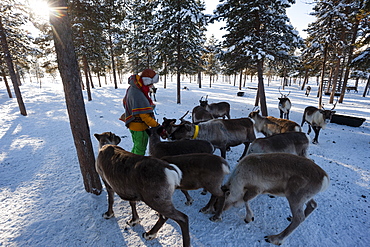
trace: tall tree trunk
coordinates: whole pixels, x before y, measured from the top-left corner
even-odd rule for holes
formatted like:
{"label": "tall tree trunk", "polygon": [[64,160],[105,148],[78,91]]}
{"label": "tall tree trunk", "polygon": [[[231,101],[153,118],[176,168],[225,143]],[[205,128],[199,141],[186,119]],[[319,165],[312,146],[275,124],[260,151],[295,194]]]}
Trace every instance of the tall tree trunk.
{"label": "tall tree trunk", "polygon": [[305,86],[308,82],[308,77],[309,79],[308,73],[308,69],[305,69],[305,73],[304,80],[301,87],[301,90],[304,90]]}
{"label": "tall tree trunk", "polygon": [[318,108],[321,109],[322,107],[322,97],[323,87],[325,75],[325,66],[327,58],[328,43],[326,42],[324,47],[323,56],[323,61],[322,65],[321,78],[318,93],[318,98],[319,96],[318,103]]}
{"label": "tall tree trunk", "polygon": [[338,79],[339,75],[340,67],[340,58],[338,58],[336,62],[336,65],[333,79],[332,84],[332,90],[330,96],[329,103],[333,103],[335,94],[336,92]]}
{"label": "tall tree trunk", "polygon": [[202,86],[202,84],[201,80],[202,82],[201,77],[201,71],[199,71],[198,74],[198,81],[197,79],[199,88],[203,87]]}
{"label": "tall tree trunk", "polygon": [[11,55],[6,37],[5,31],[2,22],[2,18],[0,15],[0,36],[2,49],[4,54],[4,58],[7,64],[7,65],[9,72],[16,96],[21,115],[26,116],[27,114],[25,106],[22,97],[17,79]]}
{"label": "tall tree trunk", "polygon": [[3,78],[7,91],[9,98],[13,98],[12,95],[8,82],[6,76],[5,71],[2,67],[1,69],[1,73],[2,71]]}
{"label": "tall tree trunk", "polygon": [[370,86],[370,77],[369,75],[364,91],[362,97],[365,97],[368,90],[369,90]]}
{"label": "tall tree trunk", "polygon": [[262,116],[268,116],[266,101],[264,86],[263,79],[263,60],[258,60],[257,64],[258,82],[258,93],[260,104],[261,112]]}
{"label": "tall tree trunk", "polygon": [[82,56],[84,71],[86,82],[86,86],[88,98],[88,101],[91,101],[92,99],[90,87],[90,84],[88,72],[88,66],[87,59],[85,54],[82,55]]}
{"label": "tall tree trunk", "polygon": [[115,61],[114,57],[113,44],[111,35],[109,33],[109,43],[110,49],[111,61],[112,67],[113,77],[115,88],[116,90],[118,87],[116,75]]}
{"label": "tall tree trunk", "polygon": [[76,56],[72,38],[72,31],[71,26],[67,12],[67,0],[48,0],[48,3],[51,8],[57,9],[62,13],[58,16],[50,14],[50,23],[53,27],[53,35],[58,65],[64,88],[66,103],[70,124],[83,178],[85,190],[90,193],[93,193],[99,195],[102,191],[102,185],[98,174],[95,169],[95,159],[90,136],[90,132],[82,93],[79,73],[79,69]]}
{"label": "tall tree trunk", "polygon": [[354,48],[358,31],[359,24],[360,22],[360,18],[357,18],[354,24],[353,23],[352,36],[351,42],[348,53],[348,57],[346,65],[346,68],[343,81],[342,88],[339,100],[339,103],[343,103],[343,101],[349,76],[350,70],[350,65],[352,61]]}
{"label": "tall tree trunk", "polygon": [[243,74],[243,70],[240,71],[239,81],[239,85],[238,89],[241,90],[242,86]]}

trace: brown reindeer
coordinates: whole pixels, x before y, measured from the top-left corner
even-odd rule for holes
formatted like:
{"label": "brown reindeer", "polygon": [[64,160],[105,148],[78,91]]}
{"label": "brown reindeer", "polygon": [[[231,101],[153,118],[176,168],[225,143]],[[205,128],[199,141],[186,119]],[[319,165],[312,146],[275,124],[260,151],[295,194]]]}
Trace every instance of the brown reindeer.
{"label": "brown reindeer", "polygon": [[[248,202],[260,194],[269,194],[286,197],[289,203],[292,215],[291,222],[287,228],[277,235],[266,236],[265,240],[276,245],[281,245],[286,238],[313,212],[317,205],[313,197],[318,193],[326,190],[329,185],[329,178],[326,172],[317,165],[312,160],[299,156],[286,153],[270,153],[266,154],[252,154],[245,157],[239,162],[233,171],[223,189],[226,197],[224,205],[224,211],[233,206],[244,202],[246,209],[246,216],[244,220],[247,223],[254,221],[254,216]],[[216,215],[211,219],[216,221],[221,219]]]}
{"label": "brown reindeer", "polygon": [[[208,204],[199,211],[203,213],[216,213],[218,216],[223,208],[224,194],[221,188],[225,176],[230,173],[230,168],[228,162],[220,156],[204,153],[195,153],[193,154],[186,154],[171,156],[165,156],[161,158],[169,163],[174,164],[182,171],[182,179],[178,188],[183,192],[187,200],[186,205],[192,205],[193,200],[187,191],[190,190],[194,190],[202,188],[212,194]],[[217,208],[219,212],[215,212]],[[215,204],[217,200],[217,206]]]}
{"label": "brown reindeer", "polygon": [[96,162],[96,169],[105,184],[108,194],[108,211],[103,214],[104,218],[108,219],[114,216],[113,208],[114,198],[114,193],[117,193],[121,199],[129,201],[132,209],[132,218],[127,224],[134,225],[140,221],[136,208],[136,201],[144,201],[149,207],[158,212],[159,218],[157,222],[151,230],[142,234],[145,239],[150,240],[156,237],[158,231],[169,218],[174,220],[181,228],[183,240],[183,246],[190,247],[189,223],[187,215],[175,209],[172,200],[172,196],[175,190],[180,184],[182,173],[179,168],[162,160],[146,156],[137,155],[129,152],[116,145],[120,142],[120,138],[110,132],[105,132],[101,134],[93,134],[99,142],[99,153]]}
{"label": "brown reindeer", "polygon": [[249,114],[249,118],[253,119],[254,121],[254,126],[257,131],[262,133],[266,136],[270,136],[274,134],[284,133],[289,132],[300,132],[301,128],[298,124],[293,121],[287,119],[277,118],[270,116],[265,117],[260,115],[258,110],[254,110]]}

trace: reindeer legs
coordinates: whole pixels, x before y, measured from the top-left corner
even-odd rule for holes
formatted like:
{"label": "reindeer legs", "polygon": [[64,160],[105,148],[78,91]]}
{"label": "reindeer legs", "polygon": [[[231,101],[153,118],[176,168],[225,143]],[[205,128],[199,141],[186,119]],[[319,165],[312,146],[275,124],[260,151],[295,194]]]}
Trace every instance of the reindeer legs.
{"label": "reindeer legs", "polygon": [[189,194],[187,190],[181,190],[181,191],[185,196],[187,201],[185,203],[187,206],[192,205],[192,204],[194,200]]}
{"label": "reindeer legs", "polygon": [[151,230],[143,234],[143,237],[148,240],[154,239],[157,233],[163,225],[169,218],[175,221],[180,226],[182,234],[183,240],[183,247],[190,247],[190,241],[189,224],[187,215],[175,209],[170,198],[167,200],[158,200],[155,198],[150,198],[149,200],[145,200],[146,204],[159,213],[159,219]]}
{"label": "reindeer legs", "polygon": [[[276,245],[281,245],[286,237],[292,233],[305,219],[305,212],[303,211],[303,207],[304,203],[301,201],[297,203],[296,198],[292,199],[293,198],[288,198],[288,199],[292,213],[292,217],[291,222],[287,228],[279,234],[275,235],[264,236],[266,241]],[[311,212],[313,211],[311,210],[307,210]]]}
{"label": "reindeer legs", "polygon": [[[285,193],[287,193],[286,199],[287,197],[292,214],[291,222],[287,228],[279,234],[275,235],[265,236],[265,240],[276,245],[281,245],[286,237],[292,233],[305,219],[317,206],[317,203],[312,199],[312,197],[315,193],[312,194],[302,193],[301,190],[308,190],[305,186],[309,186],[305,183],[308,182],[298,177],[293,177],[289,180],[288,185],[291,189]],[[303,210],[305,203],[306,205],[305,210]],[[307,198],[311,198],[309,201],[307,201]]]}
{"label": "reindeer legs", "polygon": [[105,219],[109,219],[113,217],[114,215],[113,209],[114,197],[114,192],[112,188],[110,187],[108,183],[106,183],[103,179],[104,184],[105,184],[108,195],[108,211],[106,212],[102,215]]}
{"label": "reindeer legs", "polygon": [[321,129],[321,127],[319,126],[312,126],[313,129],[315,133],[315,136],[312,142],[313,144],[317,144],[318,143],[318,139],[319,133]]}
{"label": "reindeer legs", "polygon": [[147,240],[151,240],[155,238],[159,230],[168,219],[168,218],[160,214],[159,213],[159,218],[155,225],[153,227],[150,231],[143,233],[143,237]]}
{"label": "reindeer legs", "polygon": [[136,207],[136,201],[131,201],[129,202],[132,210],[132,219],[126,223],[129,224],[127,225],[134,226],[140,222],[140,219],[137,212]]}
{"label": "reindeer legs", "polygon": [[243,197],[244,203],[245,201],[246,211],[246,216],[244,220],[246,223],[250,223],[250,222],[254,221],[254,216],[253,212],[250,208],[249,203],[249,201],[256,197],[258,194],[259,196],[258,190],[257,192],[256,188],[247,188],[247,190],[244,195]]}

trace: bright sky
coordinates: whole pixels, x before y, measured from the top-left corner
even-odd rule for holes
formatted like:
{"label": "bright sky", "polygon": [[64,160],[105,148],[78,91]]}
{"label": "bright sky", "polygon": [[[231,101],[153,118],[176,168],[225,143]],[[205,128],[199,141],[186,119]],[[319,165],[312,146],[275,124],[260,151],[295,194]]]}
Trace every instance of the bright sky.
{"label": "bright sky", "polygon": [[[302,30],[307,28],[309,23],[314,22],[314,17],[309,15],[311,11],[313,5],[307,3],[312,3],[314,0],[296,0],[296,3],[292,7],[287,9],[287,14],[290,19],[293,26],[297,29],[299,33],[302,38],[306,38],[307,34],[304,32]],[[209,37],[213,34],[218,40],[222,40],[222,35],[226,34],[224,30],[220,30],[218,29],[224,25],[221,23],[217,22],[208,27],[207,37]],[[219,0],[205,0],[206,8],[205,14],[213,14],[213,10],[216,9],[217,5],[219,4]]]}

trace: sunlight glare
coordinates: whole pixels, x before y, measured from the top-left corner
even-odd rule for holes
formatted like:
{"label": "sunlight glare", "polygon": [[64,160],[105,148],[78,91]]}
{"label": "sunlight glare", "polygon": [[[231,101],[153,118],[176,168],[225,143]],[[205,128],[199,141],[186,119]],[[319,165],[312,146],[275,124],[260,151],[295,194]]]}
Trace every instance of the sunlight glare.
{"label": "sunlight glare", "polygon": [[48,5],[46,0],[28,0],[29,2],[30,7],[33,13],[35,14],[39,17],[43,19],[48,20],[49,16],[49,13],[50,9]]}

